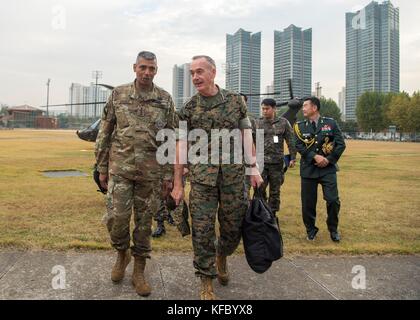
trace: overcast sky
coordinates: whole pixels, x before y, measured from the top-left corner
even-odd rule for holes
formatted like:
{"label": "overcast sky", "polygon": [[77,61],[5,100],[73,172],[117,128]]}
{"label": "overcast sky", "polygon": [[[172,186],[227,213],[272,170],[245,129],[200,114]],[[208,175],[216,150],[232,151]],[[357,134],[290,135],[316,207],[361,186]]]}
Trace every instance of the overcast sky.
{"label": "overcast sky", "polygon": [[[103,71],[102,83],[116,85],[133,81],[132,65],[138,52],[142,50],[149,50],[157,53],[159,70],[155,82],[172,93],[172,65],[189,62],[192,55],[207,54],[215,58],[218,68],[217,82],[224,87],[225,81],[224,73],[226,32],[232,34],[240,28],[253,32],[262,32],[262,93],[273,78],[273,30],[282,30],[292,23],[299,27],[313,29],[313,68],[312,83],[321,82],[323,94],[337,101],[338,93],[345,84],[345,13],[366,6],[370,0],[227,0],[117,0],[110,1],[96,0],[48,1],[0,0],[0,102],[12,105],[28,104],[35,106],[46,105],[46,81],[51,77],[50,104],[67,103],[70,84],[74,82],[88,85],[92,80],[92,70]],[[400,27],[401,89],[411,93],[420,87],[420,0],[392,0],[393,5],[400,8]]]}

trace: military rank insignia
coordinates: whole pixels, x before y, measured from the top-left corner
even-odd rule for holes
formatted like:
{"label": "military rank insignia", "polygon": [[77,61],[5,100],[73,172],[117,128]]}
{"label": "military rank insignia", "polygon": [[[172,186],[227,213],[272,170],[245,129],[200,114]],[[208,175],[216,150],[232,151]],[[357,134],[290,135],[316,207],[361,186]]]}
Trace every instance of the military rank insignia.
{"label": "military rank insignia", "polygon": [[323,133],[327,133],[332,132],[332,130],[331,126],[327,125],[324,125],[321,129],[321,130]]}

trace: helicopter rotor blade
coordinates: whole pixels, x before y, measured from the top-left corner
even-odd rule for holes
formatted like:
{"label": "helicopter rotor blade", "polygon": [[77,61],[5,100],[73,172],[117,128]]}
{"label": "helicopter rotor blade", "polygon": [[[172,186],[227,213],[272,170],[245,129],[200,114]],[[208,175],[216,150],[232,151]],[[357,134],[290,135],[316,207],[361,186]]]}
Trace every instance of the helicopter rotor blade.
{"label": "helicopter rotor blade", "polygon": [[293,100],[294,98],[293,90],[292,85],[292,80],[291,77],[288,81],[290,95],[290,99]]}

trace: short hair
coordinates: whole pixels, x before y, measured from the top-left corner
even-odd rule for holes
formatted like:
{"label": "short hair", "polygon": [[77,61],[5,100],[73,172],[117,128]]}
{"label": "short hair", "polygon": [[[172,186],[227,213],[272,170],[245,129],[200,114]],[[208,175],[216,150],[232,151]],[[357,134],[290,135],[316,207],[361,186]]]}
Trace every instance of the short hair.
{"label": "short hair", "polygon": [[154,53],[147,51],[140,51],[142,52],[138,53],[137,57],[136,62],[138,62],[140,58],[143,58],[147,60],[155,60],[157,61],[156,55]]}
{"label": "short hair", "polygon": [[210,57],[206,55],[197,55],[192,58],[192,60],[195,60],[203,58],[210,64],[215,68],[216,68],[216,64],[214,60]]}
{"label": "short hair", "polygon": [[312,101],[311,102],[313,105],[317,106],[317,110],[320,111],[321,105],[320,101],[317,97],[313,96],[309,96],[311,97],[306,97],[304,98],[304,102],[308,101]]}
{"label": "short hair", "polygon": [[264,99],[261,104],[262,105],[270,106],[274,108],[276,107],[276,101],[274,99],[268,98],[266,99]]}

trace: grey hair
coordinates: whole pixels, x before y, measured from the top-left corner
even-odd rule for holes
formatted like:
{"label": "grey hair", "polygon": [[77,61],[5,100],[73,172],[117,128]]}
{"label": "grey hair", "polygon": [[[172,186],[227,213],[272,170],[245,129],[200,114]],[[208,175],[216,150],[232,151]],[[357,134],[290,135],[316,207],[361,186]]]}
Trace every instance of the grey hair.
{"label": "grey hair", "polygon": [[214,60],[210,57],[206,55],[197,55],[192,58],[192,60],[195,60],[203,58],[210,64],[215,68],[216,68],[216,64]]}
{"label": "grey hair", "polygon": [[143,58],[147,60],[155,60],[157,61],[156,55],[154,53],[147,51],[141,51],[137,56],[136,62],[138,62],[140,58]]}

